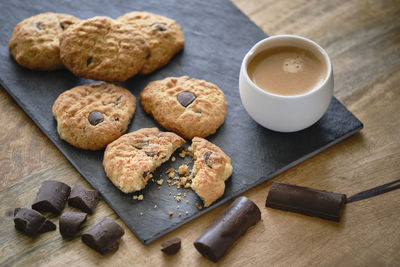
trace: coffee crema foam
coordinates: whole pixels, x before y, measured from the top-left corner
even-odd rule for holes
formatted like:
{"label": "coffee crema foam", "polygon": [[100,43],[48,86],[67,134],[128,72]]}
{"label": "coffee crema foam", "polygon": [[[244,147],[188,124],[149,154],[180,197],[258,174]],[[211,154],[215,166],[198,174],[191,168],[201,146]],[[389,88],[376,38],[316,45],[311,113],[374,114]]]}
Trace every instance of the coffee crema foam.
{"label": "coffee crema foam", "polygon": [[249,63],[247,68],[250,79],[260,88],[271,93],[281,95],[297,95],[304,94],[323,83],[327,75],[327,69],[326,65],[319,57],[309,50],[301,47],[289,46],[278,46],[263,51],[253,57]]}

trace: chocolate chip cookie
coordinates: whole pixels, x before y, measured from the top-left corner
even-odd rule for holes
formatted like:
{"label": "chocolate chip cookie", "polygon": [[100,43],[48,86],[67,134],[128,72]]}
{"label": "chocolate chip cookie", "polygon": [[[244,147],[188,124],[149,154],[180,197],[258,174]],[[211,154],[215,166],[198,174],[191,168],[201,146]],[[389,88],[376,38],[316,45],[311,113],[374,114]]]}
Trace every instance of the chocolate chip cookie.
{"label": "chocolate chip cookie", "polygon": [[147,12],[142,12],[134,11],[117,18],[117,21],[133,26],[136,30],[142,34],[145,38],[150,47],[150,53],[144,65],[140,71],[143,74],[148,74],[167,64],[173,56],[183,48],[184,44],[184,37],[180,25],[175,20],[159,15]]}
{"label": "chocolate chip cookie", "polygon": [[215,85],[209,82],[203,80],[191,79],[187,76],[183,76],[178,78],[171,77],[161,80],[152,82],[141,92],[140,96],[141,104],[146,112],[152,114],[155,120],[166,129],[173,131],[186,138],[190,139],[196,136],[201,137],[205,137],[216,132],[216,131],[224,121],[226,113],[226,103],[224,93]]}
{"label": "chocolate chip cookie", "polygon": [[185,143],[185,140],[173,133],[169,132],[160,132],[158,128],[143,128],[141,129],[124,135],[108,145],[104,154],[103,165],[107,176],[115,186],[125,193],[129,193],[141,190],[146,186],[147,182],[152,176],[152,172],[164,162],[168,160],[174,151]]}
{"label": "chocolate chip cookie", "polygon": [[200,197],[203,200],[205,208],[209,206],[223,195],[225,188],[225,181],[231,176],[233,169],[231,160],[219,147],[204,139],[203,138],[195,137],[192,141],[191,149],[193,154],[193,161],[194,159],[192,174],[192,182],[191,187]]}
{"label": "chocolate chip cookie", "polygon": [[71,27],[60,36],[60,52],[61,60],[67,68],[77,76],[95,80],[114,81],[122,82],[138,73],[142,68],[150,52],[149,47],[144,38],[135,28],[127,24],[119,22],[107,17],[95,17],[76,24]]}
{"label": "chocolate chip cookie", "polygon": [[66,141],[72,145],[79,148],[93,150],[101,149],[111,142],[118,138],[127,131],[128,126],[135,112],[136,104],[136,97],[123,87],[108,83],[99,83],[101,84],[85,85],[75,87],[61,94],[56,100],[52,108],[53,115],[57,121],[57,128],[60,138]]}
{"label": "chocolate chip cookie", "polygon": [[62,33],[73,24],[81,20],[71,15],[47,12],[36,15],[19,22],[15,27],[9,42],[9,50],[11,55],[20,66],[35,70],[53,70],[65,68],[60,58],[59,39],[59,35]]}

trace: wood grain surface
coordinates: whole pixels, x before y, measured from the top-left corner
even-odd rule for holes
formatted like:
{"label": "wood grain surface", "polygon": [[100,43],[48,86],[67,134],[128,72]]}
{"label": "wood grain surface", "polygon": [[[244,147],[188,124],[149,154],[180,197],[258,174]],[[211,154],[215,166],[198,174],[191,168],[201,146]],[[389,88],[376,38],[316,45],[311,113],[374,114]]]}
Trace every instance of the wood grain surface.
{"label": "wood grain surface", "polygon": [[[335,96],[365,124],[362,131],[278,176],[275,180],[351,195],[363,190],[400,178],[400,0],[352,0],[348,1],[286,0],[282,1],[262,0],[233,0],[236,5],[269,35],[284,34],[297,34],[311,39],[321,44],[331,56],[335,77]],[[29,238],[14,229],[12,214],[13,208],[30,206],[42,181],[49,179],[56,179],[72,185],[76,183],[89,187],[86,182],[38,128],[1,87],[0,95],[0,266],[169,266],[207,266],[213,264],[201,256],[193,247],[193,242],[228,204],[218,208],[187,224],[148,246],[144,246],[126,227],[104,201],[100,201],[94,214],[89,217],[82,230],[87,229],[107,216],[114,219],[123,226],[126,232],[116,253],[103,256],[85,246],[78,237],[71,241],[62,239],[58,232],[49,232],[34,238]],[[342,222],[336,223],[287,212],[264,208],[266,196],[272,182],[267,182],[244,194],[256,203],[262,211],[262,220],[245,234],[219,263],[223,266],[310,266],[398,266],[400,261],[400,190],[395,191],[369,199],[347,205]],[[176,235],[182,239],[182,249],[176,256],[165,256],[160,251],[160,243]],[[58,225],[58,216],[49,218]]]}

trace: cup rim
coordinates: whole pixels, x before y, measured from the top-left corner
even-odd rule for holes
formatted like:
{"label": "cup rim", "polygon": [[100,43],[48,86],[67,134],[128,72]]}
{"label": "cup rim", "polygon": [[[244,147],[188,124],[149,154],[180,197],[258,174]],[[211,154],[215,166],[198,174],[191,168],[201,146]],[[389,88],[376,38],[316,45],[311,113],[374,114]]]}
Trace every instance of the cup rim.
{"label": "cup rim", "polygon": [[[311,40],[301,36],[288,34],[281,35],[276,35],[270,36],[258,42],[247,52],[245,56],[242,64],[242,68],[244,71],[244,76],[248,83],[249,83],[260,92],[265,95],[274,97],[279,98],[287,99],[300,98],[308,96],[314,94],[323,88],[328,82],[332,74],[332,66],[330,58],[326,51],[317,43]],[[311,90],[305,93],[296,95],[281,95],[268,92],[262,89],[256,84],[251,80],[248,74],[247,67],[249,59],[251,56],[255,55],[256,51],[259,47],[265,43],[275,39],[279,39],[281,38],[286,38],[299,39],[308,43],[315,47],[322,54],[326,61],[328,66],[327,74],[323,82],[317,87],[312,88]],[[261,52],[260,50],[257,54]]]}

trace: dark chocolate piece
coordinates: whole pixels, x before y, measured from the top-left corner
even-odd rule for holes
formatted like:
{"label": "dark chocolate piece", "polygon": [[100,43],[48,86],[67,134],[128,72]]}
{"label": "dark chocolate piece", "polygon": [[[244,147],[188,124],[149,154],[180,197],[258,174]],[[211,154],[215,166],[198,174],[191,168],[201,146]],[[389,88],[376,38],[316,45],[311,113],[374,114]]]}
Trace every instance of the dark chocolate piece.
{"label": "dark chocolate piece", "polygon": [[88,117],[89,123],[94,126],[95,126],[100,123],[104,121],[104,117],[102,113],[98,112],[91,112]]}
{"label": "dark chocolate piece", "polygon": [[41,24],[40,23],[36,23],[36,28],[40,30],[41,30]]}
{"label": "dark chocolate piece", "polygon": [[121,226],[108,218],[107,218],[102,221],[91,228],[82,234],[82,241],[87,245],[93,249],[103,254],[117,250],[119,246],[119,242],[120,238],[124,235],[124,231]]}
{"label": "dark chocolate piece", "polygon": [[56,230],[56,225],[49,220],[40,213],[34,210],[27,208],[16,208],[14,211],[14,218],[15,228],[20,231],[32,236],[50,231]]}
{"label": "dark chocolate piece", "polygon": [[61,29],[64,31],[65,29],[64,25],[61,23],[59,23]]}
{"label": "dark chocolate piece", "polygon": [[161,244],[162,248],[161,251],[165,253],[165,254],[172,255],[176,254],[180,249],[181,247],[181,239],[176,237],[171,239],[170,239]]}
{"label": "dark chocolate piece", "polygon": [[90,56],[87,60],[87,68],[91,63],[93,58],[91,57]]}
{"label": "dark chocolate piece", "polygon": [[217,262],[227,251],[239,237],[243,235],[247,230],[249,228],[257,223],[261,218],[261,213],[257,205],[247,198],[242,196],[236,199],[205,231],[194,243],[194,245],[201,254],[212,261]]}
{"label": "dark chocolate piece", "polygon": [[212,167],[209,163],[209,157],[210,157],[212,153],[213,152],[209,151],[204,154],[204,158],[205,162],[208,167],[212,168]]}
{"label": "dark chocolate piece", "polygon": [[306,215],[339,222],[346,202],[346,195],[329,192],[300,186],[278,182],[274,182],[271,187],[267,197],[266,206],[272,208],[300,213]]}
{"label": "dark chocolate piece", "polygon": [[144,142],[140,142],[133,145],[134,147],[140,150],[143,149],[143,148],[148,146],[150,144],[146,141],[142,141]]}
{"label": "dark chocolate piece", "polygon": [[145,151],[145,154],[150,157],[153,157],[157,155],[157,153]]}
{"label": "dark chocolate piece", "polygon": [[57,214],[61,213],[64,207],[71,190],[69,186],[61,182],[52,180],[45,180],[42,184],[34,202],[32,205],[32,209],[36,210],[40,212],[49,212]]}
{"label": "dark chocolate piece", "polygon": [[76,208],[80,209],[89,214],[93,214],[93,211],[97,204],[99,200],[99,192],[96,190],[87,190],[81,186],[79,185],[74,185],[74,186],[68,199],[68,202],[69,206],[72,206]]}
{"label": "dark chocolate piece", "polygon": [[65,212],[60,216],[59,223],[59,229],[62,236],[67,237],[73,237],[79,230],[81,224],[85,221],[87,217],[87,213],[73,212]]}
{"label": "dark chocolate piece", "polygon": [[183,106],[186,107],[192,103],[196,98],[196,97],[193,93],[189,92],[181,92],[177,97],[178,102]]}

